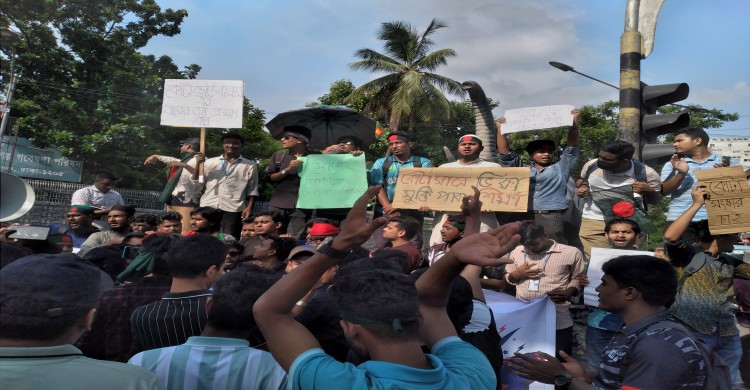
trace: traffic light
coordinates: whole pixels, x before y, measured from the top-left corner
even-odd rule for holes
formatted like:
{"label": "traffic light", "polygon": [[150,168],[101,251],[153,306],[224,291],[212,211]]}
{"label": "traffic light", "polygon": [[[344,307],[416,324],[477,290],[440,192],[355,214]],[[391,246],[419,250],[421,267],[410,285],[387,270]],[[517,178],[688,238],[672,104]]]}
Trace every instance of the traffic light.
{"label": "traffic light", "polygon": [[690,118],[687,112],[671,114],[657,114],[658,107],[668,105],[686,99],[689,94],[689,87],[687,83],[681,83],[649,86],[641,82],[641,95],[642,99],[641,114],[641,157],[643,161],[670,155],[675,152],[672,144],[656,144],[658,136],[670,133],[689,126]]}

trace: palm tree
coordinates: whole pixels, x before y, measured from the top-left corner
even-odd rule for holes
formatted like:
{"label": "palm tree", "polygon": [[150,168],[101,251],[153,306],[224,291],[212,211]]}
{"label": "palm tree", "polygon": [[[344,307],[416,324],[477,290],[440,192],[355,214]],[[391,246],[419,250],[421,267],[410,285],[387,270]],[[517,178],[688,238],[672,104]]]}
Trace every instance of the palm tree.
{"label": "palm tree", "polygon": [[421,34],[409,24],[401,21],[383,23],[378,33],[378,39],[384,41],[385,55],[371,49],[359,49],[354,56],[363,59],[349,65],[354,70],[368,70],[373,73],[388,73],[361,86],[347,96],[347,101],[353,101],[363,96],[369,95],[369,102],[365,107],[365,111],[375,116],[383,117],[388,115],[390,131],[398,130],[402,115],[408,117],[409,123],[408,131],[412,132],[416,118],[426,122],[436,119],[453,116],[452,109],[443,92],[463,97],[465,92],[459,82],[431,72],[440,66],[447,64],[447,59],[457,55],[453,49],[442,49],[430,52],[434,43],[431,38],[432,34],[447,25],[437,19],[433,19],[425,31]]}

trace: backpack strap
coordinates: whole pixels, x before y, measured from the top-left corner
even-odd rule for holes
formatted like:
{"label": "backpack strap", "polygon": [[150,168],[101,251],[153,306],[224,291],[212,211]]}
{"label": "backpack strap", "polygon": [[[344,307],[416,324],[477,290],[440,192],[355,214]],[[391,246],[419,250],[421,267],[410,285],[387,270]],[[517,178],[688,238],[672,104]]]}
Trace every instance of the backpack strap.
{"label": "backpack strap", "polygon": [[685,268],[683,274],[678,281],[677,290],[678,294],[680,292],[683,285],[687,278],[702,268],[705,264],[707,260],[707,254],[703,252],[698,252],[700,253],[695,254],[688,264]]}
{"label": "backpack strap", "polygon": [[[395,158],[396,157],[390,156],[386,157],[381,169],[382,170],[383,178],[382,182],[384,187],[387,183],[387,176],[390,168]],[[421,168],[422,166],[421,157],[412,155],[409,160],[414,168]]]}
{"label": "backpack strap", "polygon": [[591,163],[593,164],[590,164],[584,173],[581,178],[582,179],[587,182],[590,176],[598,167],[596,163]]}
{"label": "backpack strap", "polygon": [[636,181],[647,182],[646,169],[646,165],[639,161],[635,160],[631,160],[634,170],[634,177]]}

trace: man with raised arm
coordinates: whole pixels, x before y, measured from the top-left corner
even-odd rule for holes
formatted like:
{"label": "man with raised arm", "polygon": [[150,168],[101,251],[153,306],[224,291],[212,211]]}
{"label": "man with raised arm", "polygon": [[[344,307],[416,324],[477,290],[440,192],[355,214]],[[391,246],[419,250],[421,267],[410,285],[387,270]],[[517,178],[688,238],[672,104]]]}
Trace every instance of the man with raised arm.
{"label": "man with raised arm", "polygon": [[[374,186],[358,199],[347,217],[341,234],[319,248],[318,253],[283,278],[258,300],[254,307],[254,315],[274,357],[288,373],[292,388],[332,388],[343,384],[352,389],[378,388],[495,389],[496,381],[492,367],[480,351],[456,337],[456,331],[445,310],[450,284],[467,264],[492,265],[502,263],[501,256],[511,250],[519,240],[517,224],[510,224],[482,234],[474,235],[457,243],[447,255],[421,277],[415,286],[406,275],[381,270],[356,273],[356,279],[338,281],[333,291],[342,318],[341,325],[352,349],[358,354],[371,360],[358,366],[339,362],[323,352],[312,334],[294,320],[292,309],[297,301],[309,291],[324,272],[345,256],[352,247],[363,243],[387,221],[384,217],[376,218],[371,224],[366,224],[366,203],[382,190],[379,186]],[[424,354],[421,349],[423,342],[431,349],[432,354]]]}

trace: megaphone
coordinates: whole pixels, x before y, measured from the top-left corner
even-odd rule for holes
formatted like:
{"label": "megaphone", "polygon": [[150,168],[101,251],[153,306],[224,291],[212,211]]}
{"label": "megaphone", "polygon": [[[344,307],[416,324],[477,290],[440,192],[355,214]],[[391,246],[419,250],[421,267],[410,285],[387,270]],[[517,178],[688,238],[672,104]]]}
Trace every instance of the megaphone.
{"label": "megaphone", "polygon": [[0,172],[0,179],[2,184],[0,187],[0,222],[13,220],[19,218],[27,213],[33,206],[35,202],[35,193],[32,187],[22,179],[14,175],[2,172]]}

